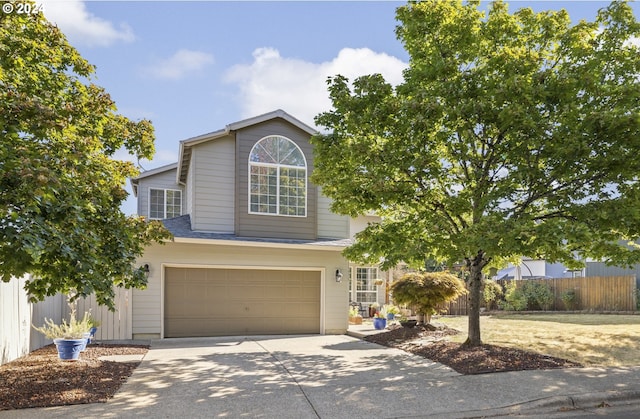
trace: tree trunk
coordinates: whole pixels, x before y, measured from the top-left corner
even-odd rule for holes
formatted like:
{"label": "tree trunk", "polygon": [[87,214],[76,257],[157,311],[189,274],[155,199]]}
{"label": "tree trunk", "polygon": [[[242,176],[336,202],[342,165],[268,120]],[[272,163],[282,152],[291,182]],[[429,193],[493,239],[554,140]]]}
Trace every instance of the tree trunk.
{"label": "tree trunk", "polygon": [[491,261],[485,258],[485,252],[479,251],[477,255],[472,259],[466,259],[467,268],[469,269],[469,275],[467,279],[467,284],[469,293],[468,298],[468,337],[463,345],[468,346],[478,346],[482,345],[480,329],[480,310],[482,291],[482,280],[483,276],[482,269]]}

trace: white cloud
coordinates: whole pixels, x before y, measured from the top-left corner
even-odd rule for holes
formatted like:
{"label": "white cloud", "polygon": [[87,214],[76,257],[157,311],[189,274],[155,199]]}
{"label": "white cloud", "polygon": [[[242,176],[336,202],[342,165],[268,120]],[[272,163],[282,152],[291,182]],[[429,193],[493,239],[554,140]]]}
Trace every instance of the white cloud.
{"label": "white cloud", "polygon": [[63,1],[45,0],[41,0],[44,10],[44,14],[47,19],[57,25],[67,37],[72,44],[81,44],[91,46],[108,46],[119,41],[129,42],[133,41],[135,37],[131,28],[126,23],[122,23],[116,28],[113,23],[96,16],[88,11],[84,2],[80,0],[67,0]]}
{"label": "white cloud", "polygon": [[155,78],[160,79],[178,80],[190,73],[197,72],[201,70],[208,65],[214,62],[214,58],[211,54],[203,52],[184,49],[180,49],[170,57],[159,61],[146,68],[144,72]]}
{"label": "white cloud", "polygon": [[271,48],[259,48],[254,51],[252,64],[245,65],[236,65],[229,69],[225,81],[239,85],[239,99],[243,117],[249,117],[279,109],[283,109],[308,124],[313,125],[313,118],[321,112],[329,110],[331,106],[326,82],[328,77],[340,74],[352,81],[359,76],[377,73],[382,74],[387,82],[396,85],[403,81],[402,71],[409,65],[395,57],[382,53],[377,53],[367,48],[356,49],[345,48],[340,51],[337,57],[328,62],[314,63],[298,59],[282,57],[277,49]]}

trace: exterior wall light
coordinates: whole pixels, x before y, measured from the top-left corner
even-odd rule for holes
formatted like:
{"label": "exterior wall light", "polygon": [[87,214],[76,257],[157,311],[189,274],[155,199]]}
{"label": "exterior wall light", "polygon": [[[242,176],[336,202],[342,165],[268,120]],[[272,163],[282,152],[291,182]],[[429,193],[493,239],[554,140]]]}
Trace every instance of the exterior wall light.
{"label": "exterior wall light", "polygon": [[340,269],[336,269],[335,276],[336,282],[340,283],[342,281],[343,275]]}

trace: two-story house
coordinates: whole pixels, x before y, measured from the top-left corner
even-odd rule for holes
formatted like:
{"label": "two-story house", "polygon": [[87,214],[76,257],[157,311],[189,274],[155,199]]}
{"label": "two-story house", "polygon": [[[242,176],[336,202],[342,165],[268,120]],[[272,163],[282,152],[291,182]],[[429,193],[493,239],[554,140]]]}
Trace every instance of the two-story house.
{"label": "two-story house", "polygon": [[224,129],[181,141],[177,163],[144,172],[131,181],[138,204],[138,214],[162,221],[174,236],[173,241],[148,248],[139,263],[149,268],[148,288],[132,291],[132,338],[301,333],[342,333],[346,331],[350,283],[352,279],[354,298],[358,287],[355,276],[365,275],[370,282],[378,274],[376,268],[350,266],[340,253],[351,241],[351,219],[331,213],[330,202],[309,179],[314,167],[312,147],[309,141],[315,130],[283,111],[279,110],[227,125]]}

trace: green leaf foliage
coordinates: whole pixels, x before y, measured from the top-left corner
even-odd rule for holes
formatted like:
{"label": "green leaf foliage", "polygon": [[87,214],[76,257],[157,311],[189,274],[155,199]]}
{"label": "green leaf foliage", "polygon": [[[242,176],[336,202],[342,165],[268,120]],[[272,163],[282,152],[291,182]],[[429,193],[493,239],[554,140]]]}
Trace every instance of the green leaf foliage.
{"label": "green leaf foliage", "polygon": [[406,274],[392,284],[390,288],[394,301],[398,304],[405,304],[411,307],[415,307],[419,313],[427,315],[436,314],[438,306],[454,299],[466,292],[464,282],[454,275],[446,272],[417,272]]}
{"label": "green leaf foliage", "polygon": [[482,295],[485,306],[487,309],[491,310],[503,296],[504,292],[500,284],[493,280],[489,280],[485,279],[483,282],[483,291]]}
{"label": "green leaf foliage", "polygon": [[94,69],[66,40],[63,34],[40,14],[12,14],[0,14],[0,277],[6,282],[13,276],[32,274],[25,287],[34,302],[60,292],[82,297],[95,293],[98,302],[113,308],[113,286],[142,287],[147,283],[144,273],[133,264],[146,245],[170,237],[163,227],[136,217],[126,217],[119,208],[127,194],[124,188],[127,179],[139,172],[131,162],[116,160],[114,153],[124,150],[136,158],[151,158],[154,152],[153,126],[148,120],[132,121],[116,113],[115,104],[104,90],[90,82]]}
{"label": "green leaf foliage", "polygon": [[517,287],[516,282],[514,281],[510,281],[505,285],[505,289],[504,300],[499,302],[499,306],[504,310],[511,311],[522,311],[527,309],[528,301],[528,297],[526,296],[522,287]]}
{"label": "green leaf foliage", "polygon": [[506,291],[504,296],[505,298],[501,305],[503,309],[519,311],[524,310],[548,310],[553,303],[555,296],[549,285],[545,283],[532,280],[525,280],[521,281],[510,281],[505,285]]}
{"label": "green leaf foliage", "polygon": [[411,58],[402,84],[393,87],[376,73],[351,81],[340,75],[328,79],[332,109],[317,116],[315,122],[326,130],[312,139],[316,153],[312,180],[322,186],[323,192],[334,200],[332,210],[353,216],[374,211],[383,218],[356,236],[358,242],[345,253],[351,259],[372,262],[382,260],[385,268],[402,261],[421,265],[427,258],[451,264],[464,263],[470,275],[470,344],[480,344],[479,321],[482,270],[492,261],[528,256],[574,266],[587,256],[626,266],[640,262],[639,247],[626,245],[640,237],[640,92],[640,27],[626,1],[616,1],[599,11],[596,21],[572,24],[565,10],[534,13],[529,7],[510,12],[506,3],[497,0],[485,12],[478,2],[428,0],[410,3],[397,9],[397,34]]}

